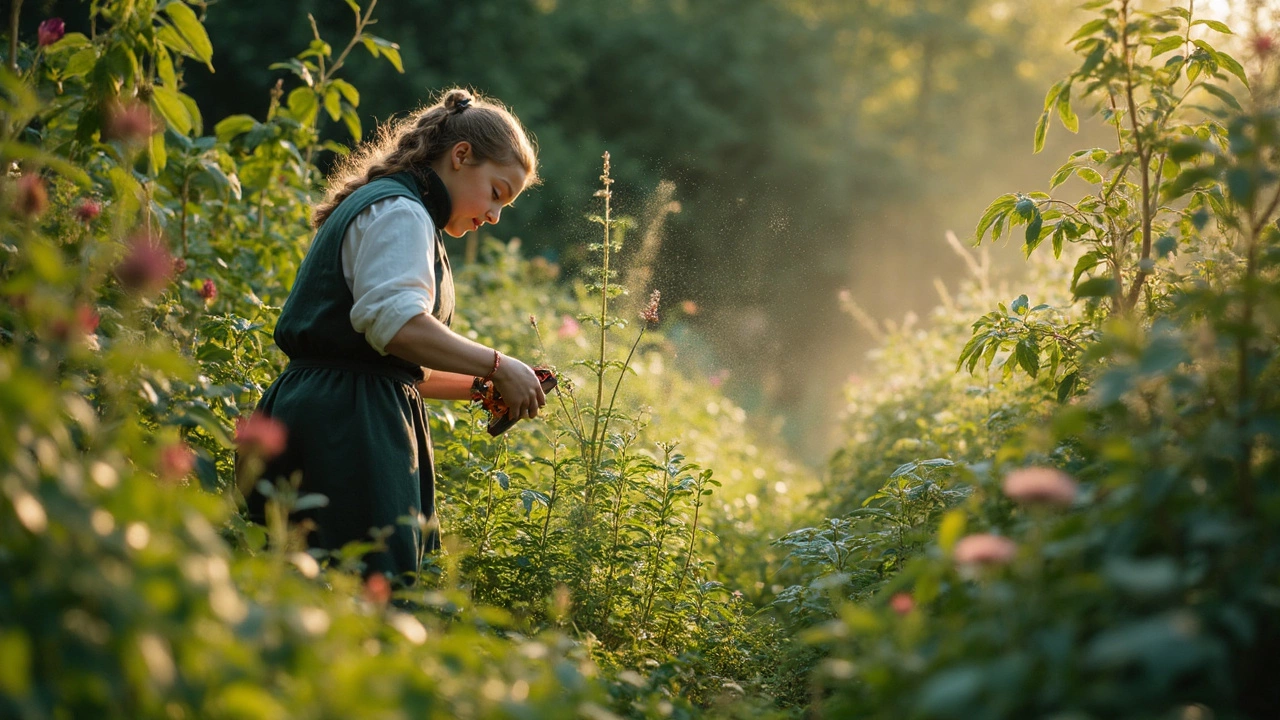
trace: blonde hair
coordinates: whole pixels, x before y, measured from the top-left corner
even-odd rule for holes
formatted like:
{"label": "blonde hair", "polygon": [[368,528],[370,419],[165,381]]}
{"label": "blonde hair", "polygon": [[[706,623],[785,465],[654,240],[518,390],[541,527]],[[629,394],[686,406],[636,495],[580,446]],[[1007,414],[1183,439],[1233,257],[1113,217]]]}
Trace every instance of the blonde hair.
{"label": "blonde hair", "polygon": [[363,144],[341,161],[329,178],[325,199],[315,207],[312,218],[313,227],[319,227],[343,200],[368,182],[403,171],[422,177],[429,168],[459,142],[468,141],[477,162],[492,161],[501,165],[519,165],[527,172],[526,188],[538,182],[536,145],[526,129],[510,110],[500,102],[478,96],[466,89],[455,88],[443,91],[432,105],[418,109],[406,117],[381,125],[374,140]]}

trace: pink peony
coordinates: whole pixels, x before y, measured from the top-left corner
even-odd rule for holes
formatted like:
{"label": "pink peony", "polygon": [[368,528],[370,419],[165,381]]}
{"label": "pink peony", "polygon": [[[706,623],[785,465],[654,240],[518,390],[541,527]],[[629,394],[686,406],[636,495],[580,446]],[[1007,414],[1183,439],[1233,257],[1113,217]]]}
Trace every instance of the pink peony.
{"label": "pink peony", "polygon": [[44,21],[39,25],[37,33],[37,43],[39,47],[45,47],[54,43],[61,39],[65,33],[65,25],[63,20],[59,18],[51,18]]}
{"label": "pink peony", "polygon": [[1069,506],[1074,502],[1078,488],[1077,483],[1067,474],[1057,469],[1041,467],[1031,467],[1015,470],[1007,475],[1003,484],[1003,490],[1008,497],[1018,503],[1028,505],[1045,505],[1065,507]]}
{"label": "pink peony", "polygon": [[74,211],[76,218],[82,222],[89,222],[97,218],[101,212],[101,205],[93,199],[86,198],[79,203]]}
{"label": "pink peony", "polygon": [[160,451],[157,475],[166,482],[176,482],[184,478],[194,470],[195,464],[195,455],[191,448],[184,443],[180,442],[167,446]]}
{"label": "pink peony", "polygon": [[174,261],[167,248],[159,238],[149,236],[139,233],[129,239],[129,249],[124,258],[115,268],[115,275],[125,289],[131,292],[153,293],[160,290],[169,282],[174,270]]}
{"label": "pink peony", "polygon": [[268,460],[277,456],[284,451],[287,439],[287,430],[284,424],[259,412],[255,412],[250,416],[240,418],[237,422],[235,439],[239,450],[248,455],[259,456]]}
{"label": "pink peony", "polygon": [[48,208],[48,195],[43,181],[37,174],[26,174],[17,180],[17,194],[14,204],[14,208],[18,214],[29,218],[33,218],[43,213]]}
{"label": "pink peony", "polygon": [[572,317],[568,315],[564,315],[560,326],[557,332],[558,336],[562,339],[571,339],[576,337],[580,334],[581,330],[580,324]]}
{"label": "pink peony", "polygon": [[364,596],[367,601],[373,604],[381,606],[387,605],[391,598],[392,590],[388,580],[383,574],[374,574],[369,576],[365,582],[364,589]]}
{"label": "pink peony", "polygon": [[958,541],[954,550],[954,557],[956,562],[961,565],[1001,565],[1006,564],[1012,560],[1016,553],[1016,546],[1014,542],[1005,537],[988,534],[973,534],[965,537]]}
{"label": "pink peony", "polygon": [[218,293],[215,283],[212,279],[205,279],[200,290],[201,297],[208,303],[212,302],[217,297]]}
{"label": "pink peony", "polygon": [[911,594],[904,592],[899,592],[892,596],[890,600],[889,605],[893,611],[900,615],[907,615],[915,609],[915,604]]}
{"label": "pink peony", "polygon": [[106,121],[102,133],[104,139],[122,141],[128,143],[142,143],[161,128],[148,107],[138,101],[131,101],[127,104],[112,106],[108,111]]}

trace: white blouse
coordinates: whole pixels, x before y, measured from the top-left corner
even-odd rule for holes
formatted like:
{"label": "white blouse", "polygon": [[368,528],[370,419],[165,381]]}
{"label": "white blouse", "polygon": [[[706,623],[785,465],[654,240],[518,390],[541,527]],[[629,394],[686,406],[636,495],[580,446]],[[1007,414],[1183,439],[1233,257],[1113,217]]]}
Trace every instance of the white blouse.
{"label": "white blouse", "polygon": [[433,311],[435,300],[435,227],[425,208],[410,198],[397,196],[375,202],[358,214],[345,231],[341,254],[344,277],[354,299],[350,317],[353,329],[364,334],[369,344],[381,355],[387,355],[386,346],[399,330],[413,317]]}

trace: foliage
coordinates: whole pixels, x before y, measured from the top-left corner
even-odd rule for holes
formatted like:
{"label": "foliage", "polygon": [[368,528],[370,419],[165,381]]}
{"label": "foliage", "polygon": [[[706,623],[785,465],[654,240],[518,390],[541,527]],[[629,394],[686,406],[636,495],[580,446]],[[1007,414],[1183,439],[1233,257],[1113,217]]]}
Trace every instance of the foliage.
{"label": "foliage", "polygon": [[[1194,35],[1198,28],[1225,34],[1221,23],[1198,20],[1182,7],[1142,14],[1122,0],[1088,4],[1097,15],[1078,32],[1082,67],[1050,91],[1045,108],[1073,127],[1069,88],[1078,81],[1117,132],[1118,150],[1076,152],[1053,182],[1079,169],[1099,190],[1075,205],[1034,193],[1000,197],[979,224],[977,239],[1025,224],[1028,253],[1047,237],[1078,271],[1061,277],[1076,298],[1071,308],[1035,319],[1026,295],[977,321],[960,365],[1002,372],[1004,390],[1049,400],[1040,412],[1021,410],[1007,433],[986,448],[955,444],[949,458],[965,462],[968,497],[928,519],[931,536],[862,603],[835,605],[832,619],[809,635],[827,657],[820,665],[821,713],[839,717],[1006,718],[1035,716],[1168,717],[1193,712],[1225,717],[1262,717],[1278,704],[1273,686],[1258,674],[1258,664],[1278,646],[1274,615],[1277,404],[1272,381],[1277,365],[1277,158],[1277,75],[1268,42],[1256,42],[1252,72]],[[1028,495],[998,477],[1020,466],[1059,466],[1074,474],[1070,498]],[[830,575],[808,533],[795,541],[794,558],[815,560]],[[832,518],[825,539],[858,542],[846,518]],[[1181,104],[1197,90],[1219,101],[1214,107]],[[1225,81],[1227,73],[1248,84],[1247,103]],[[1041,373],[1057,359],[1071,368]],[[1097,281],[1080,280],[1097,266]],[[1156,59],[1181,47],[1180,57]]]}
{"label": "foliage", "polygon": [[[3,161],[15,169],[3,183],[0,336],[0,416],[11,431],[0,440],[0,562],[6,582],[0,594],[0,707],[6,716],[295,716],[558,717],[570,714],[687,717],[717,703],[740,716],[765,715],[771,624],[753,619],[751,603],[715,577],[713,525],[737,532],[712,500],[714,464],[738,478],[762,479],[764,466],[798,489],[803,477],[772,450],[757,448],[738,408],[661,364],[666,340],[643,327],[625,357],[607,340],[629,323],[608,311],[619,290],[606,263],[592,285],[557,286],[555,265],[519,260],[518,243],[485,245],[483,261],[459,269],[460,331],[504,347],[530,346],[508,318],[548,312],[565,327],[594,319],[600,332],[596,359],[580,363],[579,335],[559,332],[544,352],[558,354],[567,393],[559,415],[493,440],[477,433],[479,417],[445,408],[435,413],[448,552],[426,563],[435,581],[396,591],[350,572],[376,539],[344,548],[327,568],[300,547],[301,531],[279,522],[289,510],[322,500],[281,489],[274,521],[264,528],[245,522],[236,504],[233,430],[284,362],[268,337],[306,246],[317,150],[338,148],[321,139],[320,122],[353,116],[360,93],[335,74],[358,44],[396,65],[392,44],[368,34],[373,6],[356,7],[352,38],[337,55],[320,37],[286,64],[300,85],[272,89],[266,117],[224,117],[204,136],[204,118],[184,90],[186,61],[211,62],[209,37],[188,3],[102,2],[91,7],[91,31],[21,50],[18,74],[0,70],[4,88]],[[663,414],[688,419],[692,459],[654,418]],[[574,387],[591,387],[595,400],[579,398]],[[618,392],[629,375],[644,383]]]}

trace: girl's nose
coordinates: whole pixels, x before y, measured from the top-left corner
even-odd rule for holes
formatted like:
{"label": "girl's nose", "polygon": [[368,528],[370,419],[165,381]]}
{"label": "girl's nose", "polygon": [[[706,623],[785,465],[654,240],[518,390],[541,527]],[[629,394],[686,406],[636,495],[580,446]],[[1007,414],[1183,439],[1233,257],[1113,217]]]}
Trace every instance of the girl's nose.
{"label": "girl's nose", "polygon": [[491,209],[486,212],[485,220],[491,224],[497,224],[500,218],[501,208],[497,209]]}

